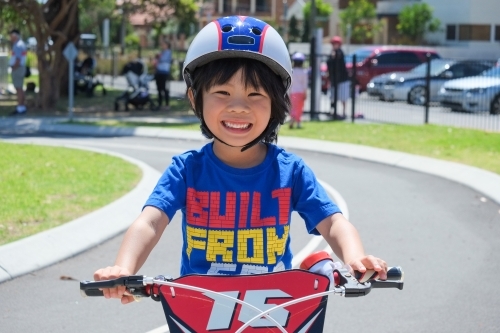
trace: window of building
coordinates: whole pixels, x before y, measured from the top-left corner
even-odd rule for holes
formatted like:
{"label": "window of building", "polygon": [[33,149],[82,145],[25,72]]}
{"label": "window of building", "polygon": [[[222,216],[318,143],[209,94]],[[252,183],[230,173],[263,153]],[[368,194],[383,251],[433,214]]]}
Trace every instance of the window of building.
{"label": "window of building", "polygon": [[467,25],[459,25],[459,37],[458,35],[460,41],[491,41],[491,29],[490,25]]}
{"label": "window of building", "polygon": [[456,39],[457,30],[457,26],[455,25],[447,25],[446,28],[446,40],[456,40],[457,38]]}
{"label": "window of building", "polygon": [[500,25],[496,25],[495,28],[495,41],[500,41]]}
{"label": "window of building", "polygon": [[246,15],[250,14],[250,0],[238,0],[237,2],[236,13],[239,15]]}
{"label": "window of building", "polygon": [[267,0],[256,0],[256,11],[259,12],[270,12],[270,8]]}

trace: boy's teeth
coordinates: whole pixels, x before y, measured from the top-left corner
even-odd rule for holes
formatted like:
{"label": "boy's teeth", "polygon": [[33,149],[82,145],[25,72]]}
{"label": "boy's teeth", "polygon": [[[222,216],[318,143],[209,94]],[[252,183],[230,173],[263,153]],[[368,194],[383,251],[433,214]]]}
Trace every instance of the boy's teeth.
{"label": "boy's teeth", "polygon": [[228,122],[224,122],[224,123],[227,127],[239,129],[244,129],[248,127],[249,126],[248,122],[247,124],[235,123]]}

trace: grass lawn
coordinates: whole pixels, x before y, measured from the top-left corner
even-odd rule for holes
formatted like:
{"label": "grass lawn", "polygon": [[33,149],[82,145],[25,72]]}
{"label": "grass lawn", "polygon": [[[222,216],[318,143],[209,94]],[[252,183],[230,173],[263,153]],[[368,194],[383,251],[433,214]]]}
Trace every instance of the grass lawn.
{"label": "grass lawn", "polygon": [[[457,162],[485,169],[500,174],[500,133],[487,132],[483,131],[432,125],[411,126],[407,125],[363,124],[355,124],[340,122],[309,122],[303,124],[303,128],[290,130],[286,124],[280,128],[279,136],[291,136],[351,143],[399,151]],[[189,130],[199,130],[199,123],[186,125],[131,122],[112,120],[104,120],[93,124],[115,126],[139,126],[172,127]]]}
{"label": "grass lawn", "polygon": [[139,168],[117,157],[74,149],[28,145],[11,144],[0,142],[1,157],[0,162],[0,214],[0,245],[31,235],[67,222],[99,208],[115,200],[128,192],[138,183],[141,177],[141,172]]}

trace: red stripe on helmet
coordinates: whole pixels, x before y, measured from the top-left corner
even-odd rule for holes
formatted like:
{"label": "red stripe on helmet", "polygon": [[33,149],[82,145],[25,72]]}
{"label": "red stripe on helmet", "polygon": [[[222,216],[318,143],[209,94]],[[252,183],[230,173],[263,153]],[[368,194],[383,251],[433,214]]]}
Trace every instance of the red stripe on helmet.
{"label": "red stripe on helmet", "polygon": [[263,30],[261,36],[259,48],[259,53],[262,53],[263,46],[265,38],[266,33],[268,28],[269,28],[269,25],[266,25]]}
{"label": "red stripe on helmet", "polygon": [[240,22],[244,22],[247,17],[248,16],[238,16],[238,18],[242,21]]}
{"label": "red stripe on helmet", "polygon": [[217,27],[218,37],[218,50],[220,51],[222,48],[222,32],[220,24],[217,20],[212,21],[215,23]]}

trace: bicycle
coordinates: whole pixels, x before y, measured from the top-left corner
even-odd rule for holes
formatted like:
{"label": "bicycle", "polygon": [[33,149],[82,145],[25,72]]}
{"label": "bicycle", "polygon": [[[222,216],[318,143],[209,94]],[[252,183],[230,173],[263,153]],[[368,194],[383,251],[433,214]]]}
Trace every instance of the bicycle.
{"label": "bicycle", "polygon": [[[399,267],[388,268],[387,280],[378,280],[375,271],[368,271],[363,274],[356,272],[354,277],[346,267],[333,263],[330,276],[313,272],[305,269],[314,269],[314,265],[330,258],[328,253],[321,251],[306,258],[301,265],[301,269],[297,269],[254,275],[187,275],[174,279],[167,276],[148,277],[140,275],[132,275],[104,281],[80,281],[80,289],[83,296],[103,296],[101,288],[124,286],[130,294],[138,298],[149,297],[162,303],[170,333],[205,332],[215,331],[224,333],[259,332],[322,332],[326,313],[327,298],[330,294],[348,297],[366,296],[373,288],[392,288],[403,289],[403,270]],[[197,314],[193,316],[193,309]]]}

